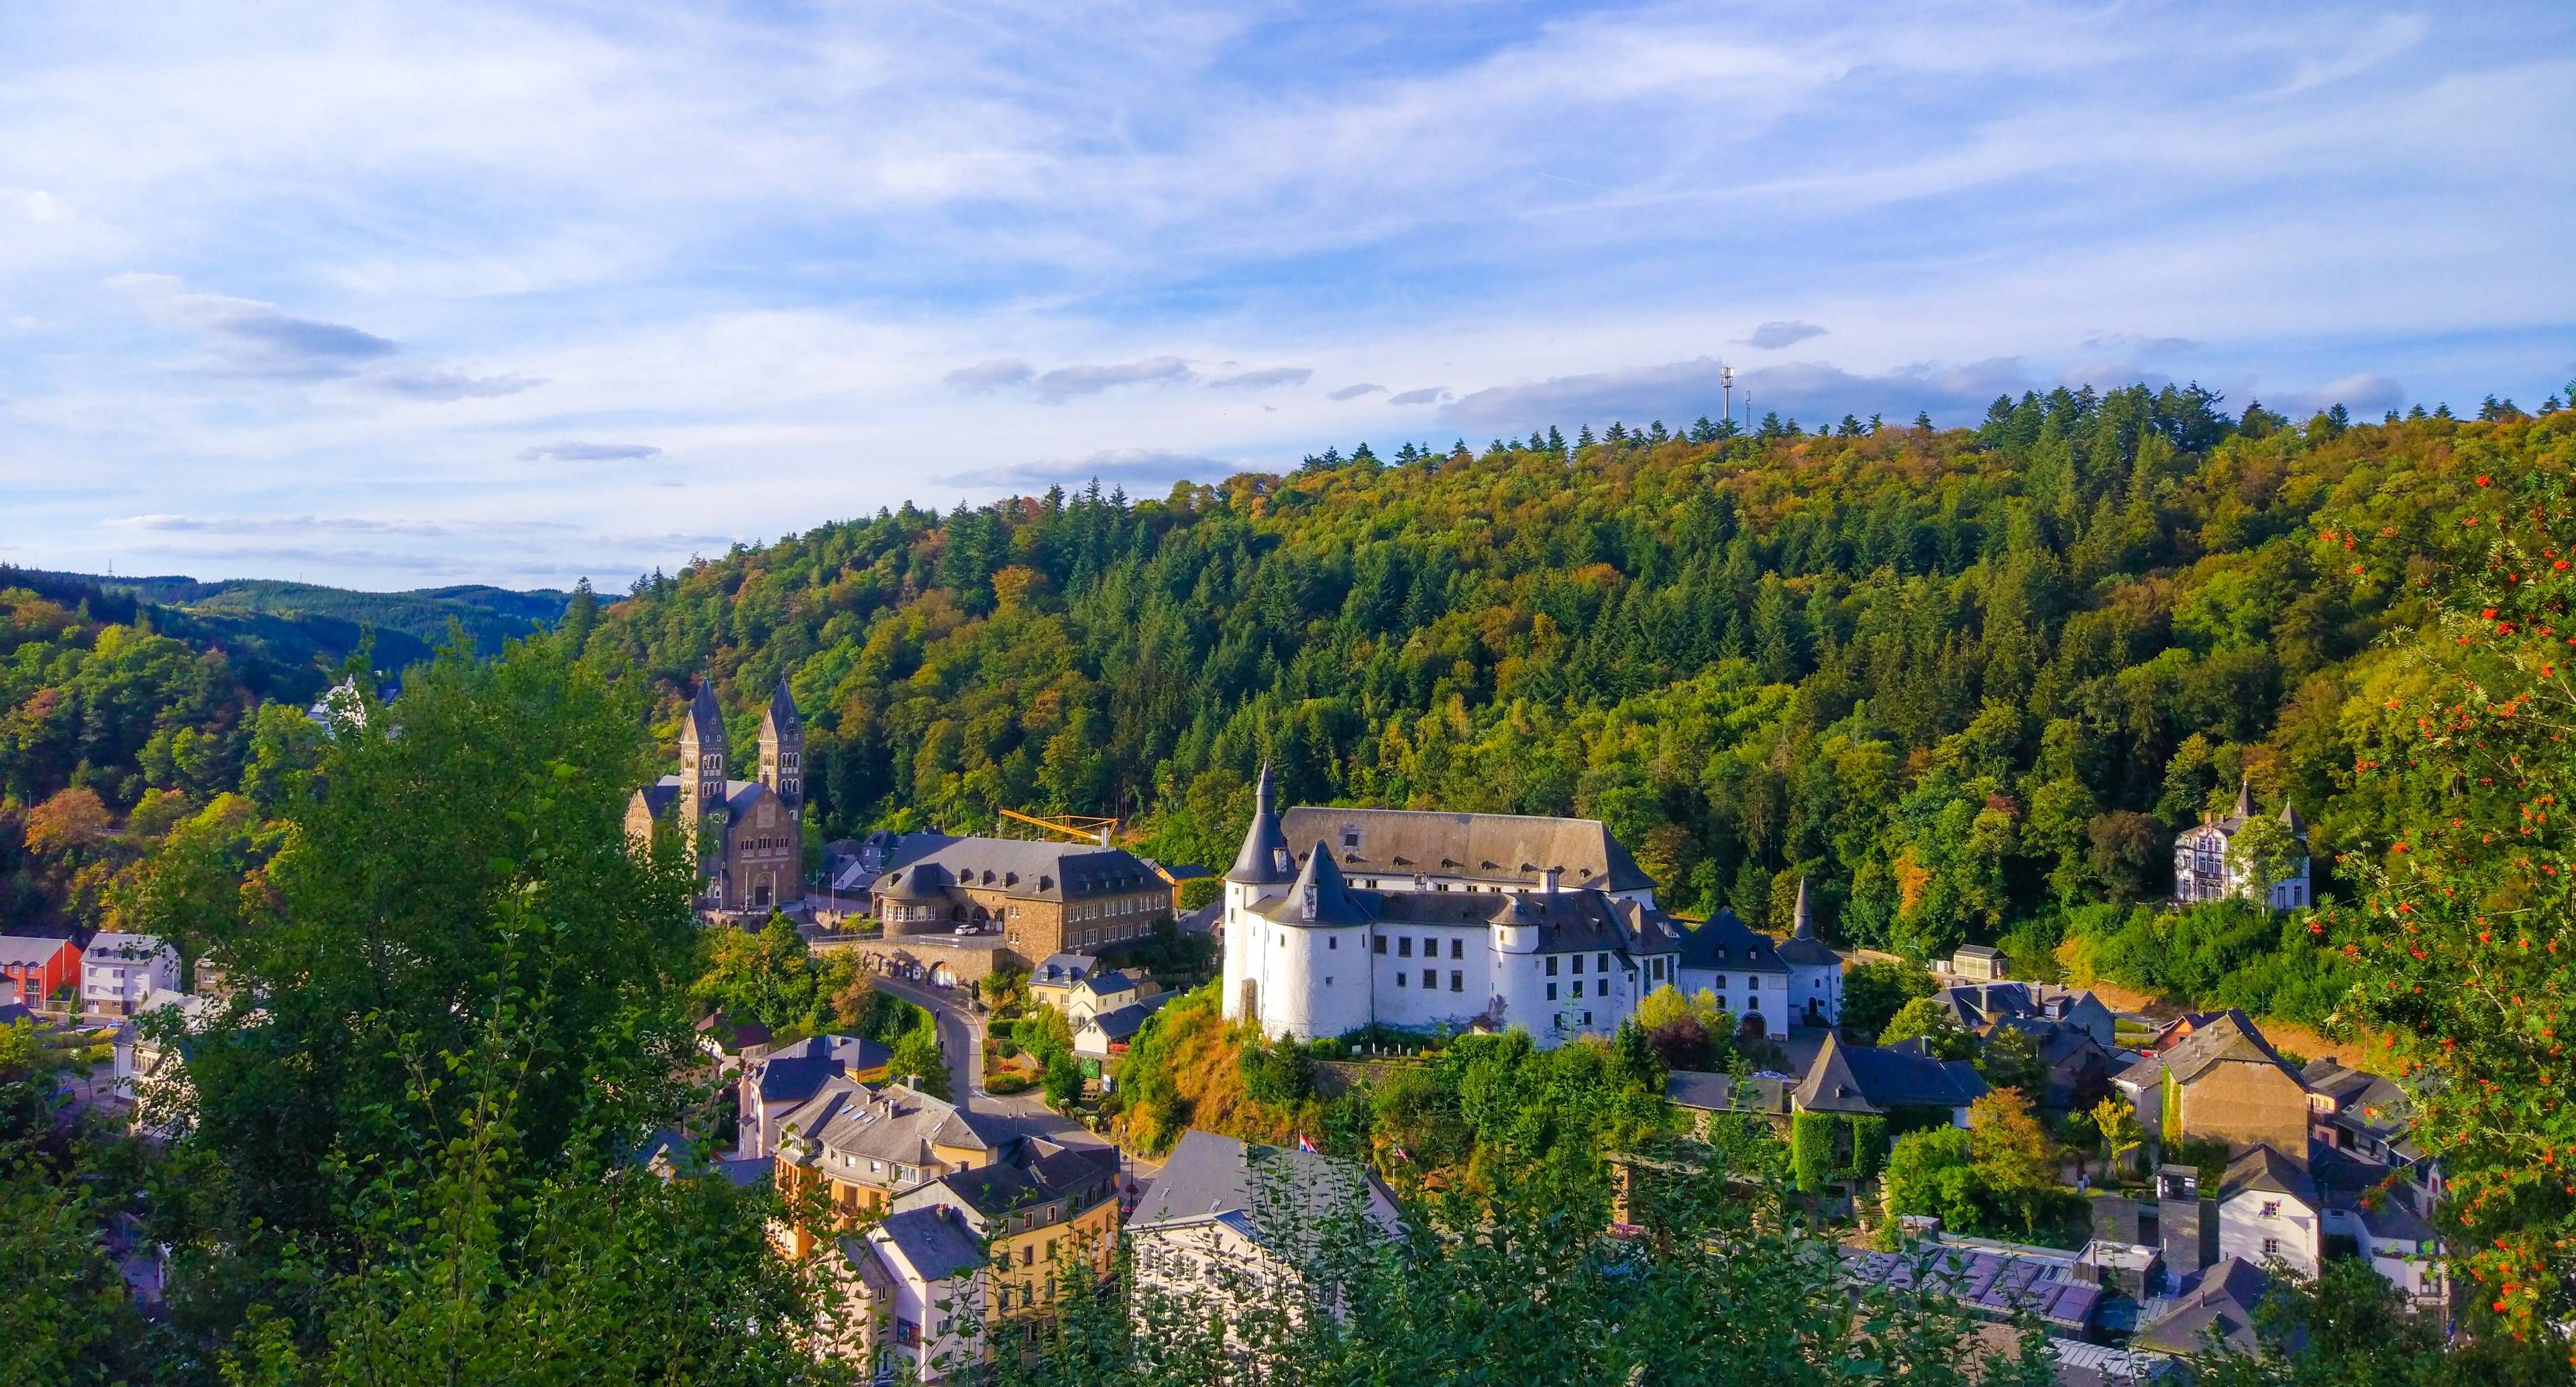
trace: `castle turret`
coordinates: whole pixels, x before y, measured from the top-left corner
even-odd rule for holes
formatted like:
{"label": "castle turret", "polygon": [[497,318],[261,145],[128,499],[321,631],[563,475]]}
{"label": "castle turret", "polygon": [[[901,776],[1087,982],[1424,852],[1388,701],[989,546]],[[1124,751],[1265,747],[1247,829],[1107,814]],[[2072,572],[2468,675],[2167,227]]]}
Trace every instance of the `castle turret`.
{"label": "castle turret", "polygon": [[1368,924],[1371,913],[1354,897],[1326,842],[1317,841],[1291,889],[1285,918],[1307,925],[1334,927]]}
{"label": "castle turret", "polygon": [[1296,874],[1275,802],[1275,788],[1269,765],[1265,761],[1257,781],[1255,812],[1238,856],[1225,878],[1228,882],[1254,889],[1245,893],[1247,897],[1260,894],[1257,888],[1284,883]]}
{"label": "castle turret", "polygon": [[786,681],[782,676],[765,711],[759,737],[759,780],[775,794],[791,821],[800,820],[802,800],[802,756],[804,741],[802,725]]}
{"label": "castle turret", "polygon": [[1814,940],[1816,937],[1809,903],[1806,877],[1802,876],[1799,883],[1793,914],[1794,925],[1792,938]]}
{"label": "castle turret", "polygon": [[2250,786],[2250,775],[2240,777],[2240,789],[2236,802],[2234,816],[2240,823],[2250,820],[2255,812]]}

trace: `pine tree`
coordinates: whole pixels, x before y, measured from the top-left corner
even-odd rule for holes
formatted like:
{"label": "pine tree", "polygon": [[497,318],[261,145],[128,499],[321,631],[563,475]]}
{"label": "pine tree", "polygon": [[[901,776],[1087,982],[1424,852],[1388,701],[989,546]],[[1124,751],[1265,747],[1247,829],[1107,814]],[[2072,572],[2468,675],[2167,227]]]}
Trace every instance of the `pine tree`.
{"label": "pine tree", "polygon": [[1919,431],[1930,432],[1934,427],[1933,422],[1927,411],[1918,411],[1913,427]]}
{"label": "pine tree", "polygon": [[1587,448],[1595,445],[1596,440],[1587,422],[1580,428],[1576,442],[1577,448]]}

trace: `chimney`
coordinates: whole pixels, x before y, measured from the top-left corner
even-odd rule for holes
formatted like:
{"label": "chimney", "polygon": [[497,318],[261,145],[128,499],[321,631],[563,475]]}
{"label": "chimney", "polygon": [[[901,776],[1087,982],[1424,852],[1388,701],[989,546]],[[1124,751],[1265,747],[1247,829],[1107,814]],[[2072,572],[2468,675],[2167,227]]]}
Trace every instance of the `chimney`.
{"label": "chimney", "polygon": [[1559,892],[1562,867],[1550,866],[1543,873],[1543,894],[1554,895]]}

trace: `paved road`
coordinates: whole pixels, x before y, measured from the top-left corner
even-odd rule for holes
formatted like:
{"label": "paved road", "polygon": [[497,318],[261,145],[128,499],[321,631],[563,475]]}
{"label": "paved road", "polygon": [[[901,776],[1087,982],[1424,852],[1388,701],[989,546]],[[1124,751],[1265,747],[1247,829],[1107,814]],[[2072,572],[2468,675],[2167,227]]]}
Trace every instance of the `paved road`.
{"label": "paved road", "polygon": [[1003,1119],[1019,1132],[1043,1136],[1072,1145],[1108,1145],[1106,1140],[1072,1120],[1048,1109],[1036,1089],[1020,1095],[993,1095],[981,1088],[983,1021],[970,1010],[968,989],[939,987],[880,975],[871,977],[873,985],[932,1011],[949,1061],[952,1091],[964,1107],[979,1115]]}

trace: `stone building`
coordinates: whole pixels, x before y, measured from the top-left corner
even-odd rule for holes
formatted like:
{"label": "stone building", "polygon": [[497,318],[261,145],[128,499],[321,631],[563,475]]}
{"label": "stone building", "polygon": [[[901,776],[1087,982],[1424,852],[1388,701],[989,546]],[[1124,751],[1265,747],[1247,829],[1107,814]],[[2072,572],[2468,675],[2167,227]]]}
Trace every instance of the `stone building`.
{"label": "stone building", "polygon": [[[2202,824],[2179,835],[2175,847],[2175,900],[2186,904],[2255,894],[2255,884],[2230,854],[2236,837],[2255,816],[2249,780],[2242,781],[2233,814],[2223,817],[2205,817]],[[2309,860],[2304,851],[2308,831],[2292,806],[2285,800],[2276,818],[2301,848],[2293,868],[2264,892],[2268,905],[2275,909],[2301,909],[2313,904]]]}
{"label": "stone building", "polygon": [[2263,1144],[2303,1162],[2308,1151],[2311,1104],[2305,1079],[2288,1065],[2242,1012],[2231,1009],[2195,1029],[2187,1040],[2116,1075],[2113,1082],[2134,1104],[2145,1133],[2168,1146],[2193,1137],[2225,1141],[2235,1153]]}
{"label": "stone building", "polygon": [[1653,902],[1651,883],[1600,823],[1582,820],[1371,809],[1303,808],[1280,814],[1266,766],[1256,789],[1256,813],[1224,889],[1224,994],[1225,1018],[1302,1039],[1345,1034],[1374,1024],[1414,1030],[1523,1028],[1543,1047],[1580,1034],[1607,1035],[1632,1014],[1646,992],[1678,982],[1682,936]]}
{"label": "stone building", "polygon": [[1136,855],[1117,848],[981,837],[953,838],[878,877],[869,888],[875,914],[888,936],[997,935],[1015,967],[1025,970],[1057,953],[1083,953],[1145,936],[1156,921],[1170,916],[1171,886]]}
{"label": "stone building", "polygon": [[761,912],[800,905],[803,900],[802,763],[805,731],[784,680],[778,685],[763,716],[758,743],[757,779],[747,782],[728,777],[728,737],[710,680],[702,680],[680,733],[681,770],[635,792],[625,820],[630,837],[642,842],[663,824],[680,832],[697,853],[702,884],[699,907],[719,913]]}

